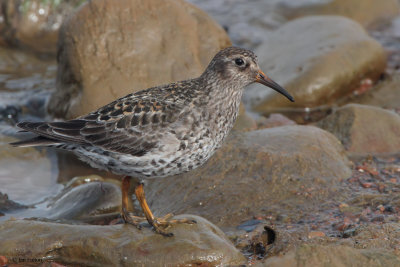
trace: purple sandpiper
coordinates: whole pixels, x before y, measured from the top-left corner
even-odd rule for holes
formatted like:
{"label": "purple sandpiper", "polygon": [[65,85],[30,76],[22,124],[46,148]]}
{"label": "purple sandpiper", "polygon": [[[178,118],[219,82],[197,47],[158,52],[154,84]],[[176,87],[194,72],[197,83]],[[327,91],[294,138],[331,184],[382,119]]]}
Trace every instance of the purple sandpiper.
{"label": "purple sandpiper", "polygon": [[122,183],[122,208],[121,215],[125,222],[139,227],[144,218],[134,216],[131,195],[135,193],[147,220],[156,232],[168,236],[172,236],[165,229],[172,223],[195,223],[190,220],[171,220],[170,215],[160,218],[155,218],[146,202],[142,180],[149,178],[160,178],[193,170],[206,162],[220,146],[232,127],[238,114],[242,93],[247,85],[258,82],[275,90],[287,97],[290,101],[294,101],[290,94],[261,71],[254,53],[245,49],[234,47],[229,47],[217,53],[201,76],[197,78],[149,88],[118,99],[86,115],[65,122],[20,122],[17,127],[35,134],[34,138],[13,143],[14,146],[49,146],[68,150],[73,152],[82,160],[88,163],[93,167],[113,172],[124,176]]}

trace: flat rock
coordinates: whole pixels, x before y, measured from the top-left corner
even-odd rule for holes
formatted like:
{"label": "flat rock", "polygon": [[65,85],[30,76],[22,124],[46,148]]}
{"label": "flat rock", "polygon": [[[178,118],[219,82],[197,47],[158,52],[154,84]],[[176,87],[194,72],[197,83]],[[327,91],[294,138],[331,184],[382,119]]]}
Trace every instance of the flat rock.
{"label": "flat rock", "polygon": [[186,174],[155,180],[149,180],[145,188],[150,205],[154,212],[160,215],[167,212],[196,214],[204,217],[221,227],[236,227],[243,221],[251,219],[256,215],[277,214],[288,212],[298,209],[308,210],[320,205],[320,201],[334,196],[341,180],[348,178],[351,174],[348,160],[340,143],[334,136],[327,132],[312,126],[283,126],[279,127],[241,133],[232,134],[218,152],[203,166]]}
{"label": "flat rock", "polygon": [[168,238],[154,233],[151,229],[145,228],[140,230],[130,225],[97,226],[93,225],[73,225],[20,220],[0,222],[0,239],[3,243],[0,247],[0,254],[9,259],[16,258],[47,260],[55,261],[60,264],[84,266],[188,266],[196,265],[213,266],[241,265],[245,262],[243,255],[238,251],[218,228],[206,220],[196,216],[183,215],[175,218],[188,218],[196,220],[198,224],[181,224],[173,225],[169,230],[174,233],[173,237]]}
{"label": "flat rock", "polygon": [[385,53],[380,44],[370,37],[359,24],[347,18],[335,16],[311,16],[289,22],[270,34],[267,40],[255,51],[259,58],[261,68],[267,75],[287,89],[294,97],[296,102],[292,103],[277,93],[257,85],[250,88],[244,93],[245,104],[256,111],[264,113],[269,113],[283,108],[306,107],[314,107],[333,103],[338,99],[351,93],[360,83],[364,79],[368,78],[373,82],[379,77],[384,70],[386,63]]}
{"label": "flat rock", "polygon": [[355,104],[349,104],[339,108],[333,113],[324,119],[318,122],[316,125],[334,134],[343,144],[346,150],[353,154],[363,154],[398,153],[400,150],[400,116],[394,112],[380,108],[371,106]]}
{"label": "flat rock", "polygon": [[165,1],[161,0],[124,0],[118,1],[108,0],[88,1],[76,13],[65,20],[60,32],[60,38],[58,52],[59,63],[57,81],[57,90],[50,99],[48,109],[51,114],[60,117],[72,118],[87,113],[124,95],[154,86],[199,76],[204,70],[213,56],[221,49],[231,45],[230,41],[224,30],[211,19],[206,13],[182,0]]}

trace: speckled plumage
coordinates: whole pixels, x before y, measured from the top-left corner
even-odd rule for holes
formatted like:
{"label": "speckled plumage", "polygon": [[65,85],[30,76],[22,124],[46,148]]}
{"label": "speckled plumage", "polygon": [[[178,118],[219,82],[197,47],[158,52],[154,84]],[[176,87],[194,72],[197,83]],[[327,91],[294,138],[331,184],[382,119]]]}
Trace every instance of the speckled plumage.
{"label": "speckled plumage", "polygon": [[[104,169],[118,174],[127,175],[143,179],[149,177],[155,178],[182,173],[193,169],[201,165],[211,157],[231,129],[238,114],[239,106],[244,87],[251,83],[259,81],[261,73],[258,66],[256,56],[250,51],[239,48],[231,47],[221,51],[216,55],[202,75],[198,78],[146,89],[123,97],[95,111],[76,119],[64,122],[24,122],[17,124],[21,128],[39,135],[31,140],[15,143],[15,145],[40,145],[53,146],[73,151],[84,161],[97,168]],[[237,61],[238,57],[245,61],[241,67]],[[278,86],[271,80],[265,76],[267,80],[271,82],[273,86]]]}

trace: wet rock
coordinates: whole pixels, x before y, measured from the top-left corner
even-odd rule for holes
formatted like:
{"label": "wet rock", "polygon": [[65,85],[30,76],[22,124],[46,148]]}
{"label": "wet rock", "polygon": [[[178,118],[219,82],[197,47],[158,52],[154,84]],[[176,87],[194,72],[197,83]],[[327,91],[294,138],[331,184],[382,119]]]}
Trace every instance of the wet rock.
{"label": "wet rock", "polygon": [[48,204],[49,209],[42,215],[39,216],[54,220],[94,221],[96,215],[101,215],[120,212],[121,208],[121,194],[120,185],[108,182],[91,182],[89,183],[83,184],[76,187],[69,187],[64,190]]}
{"label": "wet rock", "polygon": [[189,266],[193,265],[214,266],[238,265],[244,263],[244,257],[230,242],[218,228],[204,219],[196,216],[183,215],[175,218],[189,218],[198,221],[195,225],[183,224],[173,225],[169,230],[175,234],[170,239],[157,234],[148,228],[138,229],[130,225],[97,226],[93,225],[72,225],[26,221],[8,221],[0,223],[0,239],[3,243],[0,247],[0,254],[10,259],[14,257],[33,258],[56,261],[61,264],[85,266],[149,266]]}
{"label": "wet rock", "polygon": [[27,208],[27,206],[19,204],[9,199],[7,194],[4,194],[0,192],[0,214],[4,213],[10,211]]}
{"label": "wet rock", "polygon": [[334,134],[343,144],[347,151],[353,154],[363,154],[396,153],[400,151],[400,116],[393,112],[376,107],[356,104],[348,104],[338,109],[332,114],[317,123],[316,125]]}
{"label": "wet rock", "polygon": [[372,250],[362,249],[358,249],[346,246],[334,245],[308,245],[304,244],[290,251],[282,256],[276,256],[268,258],[263,264],[263,266],[269,266],[273,267],[284,266],[290,267],[307,266],[323,267],[350,266],[368,266],[372,267],[379,266],[400,266],[400,259],[397,254],[377,249]]}
{"label": "wet rock", "polygon": [[3,0],[0,12],[0,44],[4,45],[15,46],[20,48],[29,49],[41,53],[55,55],[59,28],[65,16],[73,11],[80,4],[87,0],[76,0],[62,1],[52,0],[48,1],[36,0]]}
{"label": "wet rock", "polygon": [[56,177],[53,172],[54,158],[44,150],[40,150],[33,148],[15,148],[9,145],[9,142],[18,141],[14,138],[6,136],[0,134],[0,187],[2,191],[8,195],[10,199],[22,204],[32,204],[43,200],[47,197],[60,191],[63,186],[56,183]]}
{"label": "wet rock", "polygon": [[77,13],[66,20],[60,32],[59,63],[57,82],[57,91],[51,98],[48,108],[49,112],[59,117],[71,118],[91,111],[120,97],[149,87],[195,77],[201,74],[213,56],[221,49],[230,45],[230,41],[224,30],[218,25],[204,12],[182,0],[168,1],[157,0],[145,1],[141,0],[129,1],[98,0],[89,2],[82,6]]}
{"label": "wet rock", "polygon": [[277,93],[255,85],[244,92],[244,103],[258,112],[269,113],[283,108],[306,107],[313,107],[333,103],[339,98],[352,92],[360,83],[363,79],[368,78],[375,81],[384,70],[386,62],[384,51],[380,44],[371,38],[359,24],[346,18],[334,16],[313,16],[294,20],[284,25],[270,35],[267,41],[262,44],[256,51],[260,61],[260,65],[264,72],[287,89],[294,97],[296,102],[292,103]]}
{"label": "wet rock", "polygon": [[338,15],[347,17],[356,21],[366,27],[372,27],[380,23],[386,22],[400,14],[400,6],[398,1],[394,0],[382,0],[384,1],[365,0],[361,2],[357,0],[338,0],[316,1],[311,0],[301,1],[280,0],[278,4],[278,9],[280,13],[290,20],[295,18],[313,15]]}
{"label": "wet rock", "polygon": [[[333,135],[312,126],[283,126],[268,129],[232,134],[222,147],[205,165],[186,174],[153,180],[149,180],[145,188],[151,208],[157,213],[172,212],[176,214],[185,213],[190,213],[202,216],[222,227],[235,227],[259,214],[263,216],[267,214],[280,214],[293,209],[305,211],[319,206],[322,199],[333,198],[337,192],[340,181],[347,178],[352,174],[348,166],[348,162],[340,143]],[[294,217],[303,215],[296,213]]]}

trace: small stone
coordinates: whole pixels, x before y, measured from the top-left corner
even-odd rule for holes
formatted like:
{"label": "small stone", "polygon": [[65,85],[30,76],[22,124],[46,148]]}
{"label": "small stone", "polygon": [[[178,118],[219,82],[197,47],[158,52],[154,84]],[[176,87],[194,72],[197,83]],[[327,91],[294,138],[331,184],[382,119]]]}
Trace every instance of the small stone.
{"label": "small stone", "polygon": [[388,205],[384,205],[384,211],[389,212],[394,212],[395,211],[393,207],[394,206]]}
{"label": "small stone", "polygon": [[1,256],[0,254],[0,266],[7,266],[8,260],[5,256]]}
{"label": "small stone", "polygon": [[324,237],[327,235],[324,232],[320,231],[311,231],[313,232],[309,232],[308,237],[310,239],[320,237]]}
{"label": "small stone", "polygon": [[377,211],[378,210],[382,212],[386,211],[385,210],[385,207],[382,205],[378,205],[377,207]]}
{"label": "small stone", "polygon": [[351,228],[344,231],[342,237],[344,238],[348,238],[356,235],[357,232],[356,232],[358,228],[356,227],[352,228]]}
{"label": "small stone", "polygon": [[345,203],[341,203],[340,205],[339,203],[339,209],[342,209],[350,207],[349,206],[349,205]]}
{"label": "small stone", "polygon": [[385,219],[383,215],[379,215],[371,219],[371,222],[383,222]]}
{"label": "small stone", "polygon": [[365,183],[361,183],[362,187],[367,188],[371,188],[373,184],[374,183],[367,182],[363,182]]}

